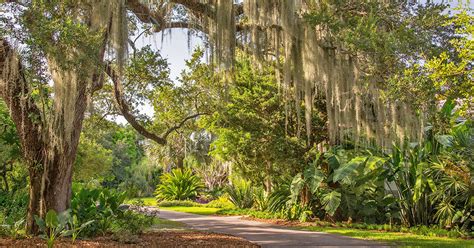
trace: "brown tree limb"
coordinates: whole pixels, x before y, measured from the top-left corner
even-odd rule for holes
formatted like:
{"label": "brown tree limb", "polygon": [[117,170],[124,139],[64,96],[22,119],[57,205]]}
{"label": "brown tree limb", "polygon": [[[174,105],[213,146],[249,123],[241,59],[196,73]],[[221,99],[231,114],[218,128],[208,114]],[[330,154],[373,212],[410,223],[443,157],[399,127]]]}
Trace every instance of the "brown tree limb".
{"label": "brown tree limb", "polygon": [[162,137],[166,140],[169,135],[174,131],[176,131],[182,127],[187,121],[198,117],[202,115],[208,115],[208,113],[198,113],[186,117],[178,124],[174,126],[169,128],[163,135]]}
{"label": "brown tree limb", "polygon": [[132,127],[139,133],[146,138],[150,139],[161,145],[166,145],[167,141],[167,137],[173,132],[176,131],[183,126],[186,122],[199,116],[207,114],[208,113],[199,113],[188,116],[184,118],[181,122],[176,125],[171,127],[160,136],[147,130],[143,125],[138,122],[138,121],[133,115],[124,97],[123,88],[120,77],[110,64],[106,64],[105,69],[106,72],[112,80],[114,87],[114,94],[117,105],[120,111],[123,116]]}

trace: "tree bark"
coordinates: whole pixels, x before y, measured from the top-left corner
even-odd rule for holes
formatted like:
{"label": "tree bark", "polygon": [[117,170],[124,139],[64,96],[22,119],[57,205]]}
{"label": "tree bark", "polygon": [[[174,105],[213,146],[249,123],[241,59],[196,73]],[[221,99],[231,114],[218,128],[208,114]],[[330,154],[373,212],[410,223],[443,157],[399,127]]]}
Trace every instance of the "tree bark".
{"label": "tree bark", "polygon": [[[49,123],[43,120],[39,110],[30,95],[30,89],[25,78],[22,65],[18,55],[6,40],[0,39],[0,96],[6,103],[16,127],[20,140],[22,153],[29,172],[30,193],[27,218],[27,233],[36,234],[38,230],[34,220],[34,216],[44,217],[45,213],[50,209],[61,212],[69,208],[72,180],[72,168],[76,155],[81,129],[90,91],[88,87],[93,85],[86,80],[79,80],[79,76],[71,72],[65,72],[69,75],[56,75],[59,69],[52,72],[55,83],[54,113]],[[50,67],[53,67],[54,63],[50,62]],[[89,76],[83,78],[93,78]]]}

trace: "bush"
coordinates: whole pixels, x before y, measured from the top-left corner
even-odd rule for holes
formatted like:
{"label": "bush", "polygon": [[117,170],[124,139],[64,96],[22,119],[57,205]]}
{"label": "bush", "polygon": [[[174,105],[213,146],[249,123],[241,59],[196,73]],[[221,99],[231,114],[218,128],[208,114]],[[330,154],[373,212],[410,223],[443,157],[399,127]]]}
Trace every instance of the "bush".
{"label": "bush", "polygon": [[123,212],[118,208],[125,201],[125,193],[118,193],[114,191],[106,189],[93,189],[83,188],[73,193],[71,204],[72,215],[76,215],[79,225],[80,225],[89,221],[94,220],[92,224],[86,227],[82,234],[89,236],[93,236],[99,233],[103,234],[110,230],[111,225],[114,219],[118,217]]}
{"label": "bush", "polygon": [[12,195],[10,192],[0,192],[0,225],[5,224],[10,225],[16,222],[25,218],[26,216],[26,212],[28,205],[28,194],[20,191],[19,191]]}
{"label": "bush", "polygon": [[197,203],[192,201],[187,200],[185,201],[180,201],[174,200],[176,201],[163,201],[158,203],[158,206],[161,207],[171,207],[176,206],[187,207],[191,207],[201,205]]}
{"label": "bush", "polygon": [[126,211],[119,214],[112,225],[111,230],[115,233],[121,234],[125,233],[134,235],[143,233],[146,229],[152,226],[154,222],[154,217],[152,217],[130,211]]}
{"label": "bush", "polygon": [[173,169],[170,173],[163,174],[160,178],[161,183],[157,187],[155,193],[158,200],[184,200],[195,199],[200,191],[203,187],[201,180],[198,176],[194,175],[190,169]]}
{"label": "bush", "polygon": [[225,191],[229,194],[229,199],[235,206],[235,207],[243,209],[252,207],[254,202],[254,196],[252,188],[250,182],[241,179],[239,180],[233,180],[233,184],[228,186]]}
{"label": "bush", "polygon": [[223,195],[217,199],[212,201],[205,205],[206,207],[217,208],[229,209],[234,208],[234,204],[229,200],[228,195]]}

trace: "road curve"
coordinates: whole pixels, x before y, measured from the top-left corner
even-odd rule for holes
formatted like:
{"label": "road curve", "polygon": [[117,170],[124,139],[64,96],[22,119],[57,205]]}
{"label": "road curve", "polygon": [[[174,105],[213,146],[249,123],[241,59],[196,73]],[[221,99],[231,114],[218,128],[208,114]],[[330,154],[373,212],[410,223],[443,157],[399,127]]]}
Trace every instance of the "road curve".
{"label": "road curve", "polygon": [[293,247],[291,248],[301,247],[389,247],[380,243],[320,232],[315,232],[287,229],[283,227],[272,224],[246,220],[242,220],[240,216],[207,216],[164,210],[160,210],[160,218],[181,222],[193,229],[221,233],[237,236],[244,238],[263,247]]}

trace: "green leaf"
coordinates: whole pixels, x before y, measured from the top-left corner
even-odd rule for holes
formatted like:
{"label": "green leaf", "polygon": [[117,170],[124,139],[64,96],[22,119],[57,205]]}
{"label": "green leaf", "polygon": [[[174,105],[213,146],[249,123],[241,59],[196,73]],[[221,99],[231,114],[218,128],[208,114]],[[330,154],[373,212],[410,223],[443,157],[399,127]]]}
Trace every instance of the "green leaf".
{"label": "green leaf", "polygon": [[350,176],[354,173],[355,173],[359,165],[367,160],[367,158],[365,157],[356,157],[350,161],[346,164],[335,170],[333,176],[333,181],[336,182],[347,179]]}
{"label": "green leaf", "polygon": [[316,192],[324,178],[325,177],[323,173],[318,169],[316,165],[309,165],[304,172],[304,181],[308,184],[310,189],[313,194]]}
{"label": "green leaf", "polygon": [[45,220],[46,224],[46,226],[52,228],[57,227],[59,223],[58,221],[58,217],[56,212],[52,209],[47,212]]}
{"label": "green leaf", "polygon": [[442,145],[446,147],[451,147],[453,143],[454,137],[450,135],[435,135],[435,137],[436,141],[440,143]]}
{"label": "green leaf", "polygon": [[340,204],[341,200],[341,193],[340,193],[336,191],[331,191],[331,192],[324,195],[323,196],[321,200],[321,202],[323,205],[326,212],[331,216],[333,216]]}
{"label": "green leaf", "polygon": [[298,173],[293,179],[290,187],[291,197],[292,202],[296,202],[302,189],[304,185],[304,181],[301,173]]}
{"label": "green leaf", "polygon": [[330,153],[325,153],[325,156],[328,163],[330,167],[330,168],[335,169],[340,167],[340,163],[338,158],[336,154]]}
{"label": "green leaf", "polygon": [[39,217],[40,216],[35,215],[34,218],[36,223],[42,232],[44,232],[46,227],[46,224],[44,220]]}
{"label": "green leaf", "polygon": [[415,183],[413,199],[416,203],[421,197],[421,195],[424,189],[424,181],[421,175],[416,178],[416,183]]}
{"label": "green leaf", "polygon": [[378,165],[385,163],[387,160],[388,159],[376,156],[370,156],[366,163],[366,167],[371,170],[374,170],[378,168]]}

